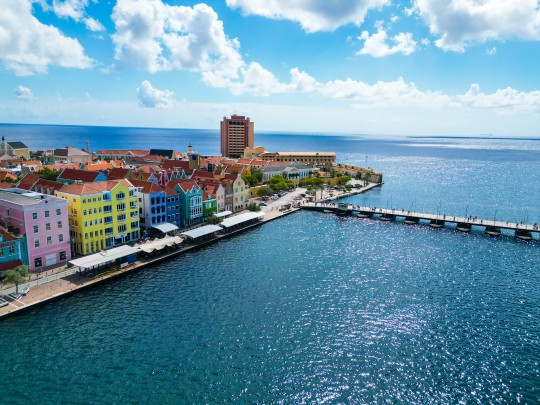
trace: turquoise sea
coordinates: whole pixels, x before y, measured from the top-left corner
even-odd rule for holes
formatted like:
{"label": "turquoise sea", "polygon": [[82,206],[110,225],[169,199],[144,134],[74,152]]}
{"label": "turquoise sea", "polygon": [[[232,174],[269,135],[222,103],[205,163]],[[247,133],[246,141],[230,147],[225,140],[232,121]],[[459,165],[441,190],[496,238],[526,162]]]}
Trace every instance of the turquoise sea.
{"label": "turquoise sea", "polygon": [[[506,235],[494,240],[478,231],[462,235],[451,229],[433,230],[428,227],[333,216],[310,212],[300,212],[267,224],[242,235],[51,304],[0,323],[0,403],[170,403],[174,404],[239,403],[412,403],[416,404],[483,403],[540,403],[540,241],[525,243]],[[540,139],[497,139],[442,137],[378,137],[363,135],[256,133],[256,142],[271,150],[308,150],[337,151],[339,161],[372,167],[384,173],[385,184],[381,188],[349,200],[368,205],[540,223]],[[82,148],[87,139],[93,148],[172,148],[184,151],[190,141],[203,154],[218,154],[218,131],[0,125],[0,133],[10,140],[23,140],[32,150],[70,145]]]}

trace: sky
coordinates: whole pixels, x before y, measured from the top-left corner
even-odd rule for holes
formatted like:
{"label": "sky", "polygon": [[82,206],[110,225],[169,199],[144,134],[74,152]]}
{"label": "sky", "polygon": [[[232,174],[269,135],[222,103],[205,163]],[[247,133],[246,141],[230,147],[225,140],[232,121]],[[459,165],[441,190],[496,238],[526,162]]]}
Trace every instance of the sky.
{"label": "sky", "polygon": [[387,135],[508,136],[540,137],[540,9],[538,0],[220,0],[203,2],[168,0],[1,0],[0,21],[0,123],[17,123],[218,129],[221,118],[233,114],[248,115],[255,123],[255,131],[269,131]]}

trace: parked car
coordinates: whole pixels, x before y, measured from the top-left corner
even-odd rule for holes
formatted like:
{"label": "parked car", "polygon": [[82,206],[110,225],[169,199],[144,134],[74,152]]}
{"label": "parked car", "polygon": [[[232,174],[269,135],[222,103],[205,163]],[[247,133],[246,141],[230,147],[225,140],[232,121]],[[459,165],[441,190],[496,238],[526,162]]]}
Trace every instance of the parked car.
{"label": "parked car", "polygon": [[268,204],[264,202],[262,202],[258,204],[260,205],[258,206],[267,206]]}

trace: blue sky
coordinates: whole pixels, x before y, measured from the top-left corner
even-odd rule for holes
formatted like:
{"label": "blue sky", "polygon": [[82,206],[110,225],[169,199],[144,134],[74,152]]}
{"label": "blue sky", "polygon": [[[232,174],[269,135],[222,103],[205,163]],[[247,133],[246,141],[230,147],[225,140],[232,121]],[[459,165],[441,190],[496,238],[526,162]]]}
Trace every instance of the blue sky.
{"label": "blue sky", "polygon": [[540,112],[540,9],[536,0],[345,0],[218,0],[205,3],[169,0],[2,0],[0,19],[0,122],[198,128],[217,128],[221,117],[235,113],[249,115],[256,124],[256,130],[411,135],[454,135],[539,136]]}

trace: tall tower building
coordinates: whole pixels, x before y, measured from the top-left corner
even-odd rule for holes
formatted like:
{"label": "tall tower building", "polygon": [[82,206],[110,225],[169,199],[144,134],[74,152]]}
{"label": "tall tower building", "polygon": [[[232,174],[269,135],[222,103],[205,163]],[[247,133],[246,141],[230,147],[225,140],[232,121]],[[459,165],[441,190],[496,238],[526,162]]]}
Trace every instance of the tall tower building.
{"label": "tall tower building", "polygon": [[221,152],[223,157],[240,158],[243,156],[244,150],[247,147],[254,148],[254,122],[250,121],[249,117],[233,115],[229,118],[225,117],[221,123]]}

